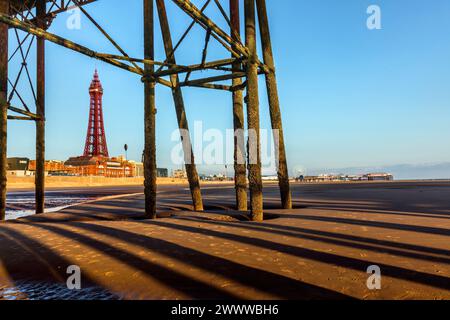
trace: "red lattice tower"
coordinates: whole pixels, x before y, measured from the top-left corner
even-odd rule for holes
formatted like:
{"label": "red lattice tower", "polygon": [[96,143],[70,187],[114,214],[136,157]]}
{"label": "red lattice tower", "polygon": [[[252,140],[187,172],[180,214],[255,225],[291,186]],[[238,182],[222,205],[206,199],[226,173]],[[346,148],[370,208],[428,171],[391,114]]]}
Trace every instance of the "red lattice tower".
{"label": "red lattice tower", "polygon": [[90,100],[89,122],[84,152],[84,157],[109,157],[105,133],[103,117],[102,104],[103,89],[99,78],[97,70],[95,70],[94,77],[89,88]]}

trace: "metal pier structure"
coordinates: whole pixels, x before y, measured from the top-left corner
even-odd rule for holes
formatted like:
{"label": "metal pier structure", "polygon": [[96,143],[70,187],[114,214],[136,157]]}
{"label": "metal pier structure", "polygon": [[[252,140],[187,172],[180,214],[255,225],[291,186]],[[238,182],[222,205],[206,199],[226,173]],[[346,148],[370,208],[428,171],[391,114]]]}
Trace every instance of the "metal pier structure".
{"label": "metal pier structure", "polygon": [[[266,0],[207,0],[197,7],[192,0],[142,0],[144,23],[144,48],[142,57],[131,57],[106,30],[108,26],[101,26],[89,12],[89,4],[103,0],[0,0],[0,220],[5,220],[7,169],[7,123],[14,120],[33,121],[36,125],[36,213],[44,213],[45,171],[45,75],[46,67],[51,67],[51,61],[46,61],[45,52],[46,42],[50,42],[133,73],[142,79],[145,96],[144,108],[145,138],[145,206],[147,218],[156,219],[156,102],[155,89],[157,85],[167,87],[172,93],[179,128],[188,132],[189,128],[183,96],[183,89],[187,87],[203,88],[207,90],[220,90],[229,92],[235,132],[241,132],[246,129],[254,133],[256,138],[248,140],[247,147],[243,136],[235,136],[235,180],[237,209],[243,211],[250,210],[252,221],[263,221],[263,206],[260,139],[260,102],[258,80],[259,76],[265,76],[272,128],[277,132],[278,151],[277,165],[282,208],[290,209],[292,204],[274,59],[272,49]],[[47,31],[59,14],[78,7],[84,15],[116,49],[117,53],[101,53]],[[188,134],[182,138],[186,170],[189,182],[194,210],[203,211],[202,195],[191,142]],[[199,49],[199,63],[192,65],[177,65],[176,53],[181,44],[188,40],[188,34],[195,31],[194,25],[200,26],[205,35],[205,41]],[[177,22],[177,16],[169,17],[165,9],[168,2],[172,2],[180,9],[178,13],[187,15],[192,21],[183,35],[177,42],[173,41],[170,24]],[[155,61],[155,18],[158,14],[165,53],[165,61]],[[222,60],[208,61],[208,48],[211,41],[217,41],[227,54]],[[18,88],[19,79],[26,79],[32,92],[33,102],[26,101]],[[217,10],[226,22],[227,28],[222,28],[204,13],[207,8]],[[8,65],[14,57],[20,57],[21,64],[16,79],[8,77]],[[34,42],[36,42],[36,79],[31,79],[28,62]],[[17,39],[17,47],[10,51],[7,45]],[[200,74],[205,70],[216,75],[205,77]],[[250,193],[250,205],[247,204],[247,188]],[[20,105],[11,105],[14,96]],[[244,21],[244,30],[241,34],[241,21]],[[247,124],[244,123],[244,110],[247,115]],[[258,40],[262,51],[258,54]]]}

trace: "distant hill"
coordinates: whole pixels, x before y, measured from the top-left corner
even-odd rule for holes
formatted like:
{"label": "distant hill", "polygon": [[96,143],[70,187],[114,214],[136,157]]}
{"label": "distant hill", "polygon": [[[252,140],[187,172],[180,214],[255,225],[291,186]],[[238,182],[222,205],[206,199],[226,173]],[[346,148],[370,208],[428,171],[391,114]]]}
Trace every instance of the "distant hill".
{"label": "distant hill", "polygon": [[352,175],[373,172],[385,172],[393,174],[396,180],[417,179],[450,179],[450,161],[445,163],[433,164],[422,164],[418,165],[402,164],[390,166],[374,167],[359,167],[339,168],[326,170],[320,169],[308,171],[308,175],[314,175],[331,173],[340,174],[347,174]]}

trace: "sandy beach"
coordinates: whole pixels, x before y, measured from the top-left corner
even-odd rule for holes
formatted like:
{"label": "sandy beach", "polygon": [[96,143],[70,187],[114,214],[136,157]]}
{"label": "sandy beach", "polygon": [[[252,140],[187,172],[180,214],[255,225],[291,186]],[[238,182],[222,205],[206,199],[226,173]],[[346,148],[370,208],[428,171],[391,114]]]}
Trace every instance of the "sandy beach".
{"label": "sandy beach", "polygon": [[[132,186],[143,185],[144,178],[140,177],[130,178],[111,178],[91,176],[84,177],[70,176],[47,176],[45,180],[47,187],[57,189],[64,188],[106,186]],[[32,176],[23,177],[17,176],[8,176],[7,189],[9,190],[32,189],[35,185],[35,178]],[[172,178],[158,178],[156,182],[160,185],[177,184],[187,184],[187,180]]]}
{"label": "sandy beach", "polygon": [[[203,189],[206,206],[205,213],[191,212],[189,189],[176,185],[160,186],[158,207],[160,219],[153,221],[143,220],[143,194],[92,202],[68,208],[60,212],[28,217],[0,224],[0,296],[4,299],[80,298],[129,299],[296,299],[450,299],[450,182],[395,182],[387,183],[293,185],[295,208],[289,211],[279,210],[278,193],[276,185],[265,185],[265,223],[246,222],[243,215],[233,210],[234,192],[232,185],[207,186]],[[83,290],[74,293],[66,288],[67,269],[71,264],[81,267]],[[367,286],[367,268],[372,265],[380,266],[382,276],[382,290],[369,290]]]}

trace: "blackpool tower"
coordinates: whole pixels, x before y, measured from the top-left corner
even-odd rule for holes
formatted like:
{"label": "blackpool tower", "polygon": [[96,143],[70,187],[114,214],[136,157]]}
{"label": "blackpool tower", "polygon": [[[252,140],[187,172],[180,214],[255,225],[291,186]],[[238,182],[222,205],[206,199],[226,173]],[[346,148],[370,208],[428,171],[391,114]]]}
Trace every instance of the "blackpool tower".
{"label": "blackpool tower", "polygon": [[95,70],[94,77],[89,88],[90,100],[90,106],[88,128],[83,157],[102,157],[109,158],[104,126],[102,105],[103,89],[101,82],[100,82],[97,70]]}

